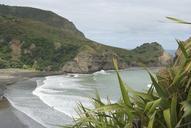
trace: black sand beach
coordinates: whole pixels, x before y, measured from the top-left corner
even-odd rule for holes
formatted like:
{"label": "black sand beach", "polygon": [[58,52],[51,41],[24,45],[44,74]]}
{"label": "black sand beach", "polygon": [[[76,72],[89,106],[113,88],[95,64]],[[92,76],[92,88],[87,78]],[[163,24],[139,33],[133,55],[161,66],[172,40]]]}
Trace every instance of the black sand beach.
{"label": "black sand beach", "polygon": [[18,111],[10,105],[8,101],[4,98],[0,103],[0,127],[3,128],[44,128],[44,127],[33,120],[27,116],[23,113],[19,111]]}
{"label": "black sand beach", "polygon": [[12,69],[8,69],[10,70],[0,70],[0,128],[44,128],[43,126],[33,120],[29,117],[28,116],[12,107],[11,105],[6,98],[7,97],[4,97],[3,91],[6,90],[6,87],[19,81],[24,80],[25,80],[34,76],[42,75],[43,74],[33,71],[18,70]]}

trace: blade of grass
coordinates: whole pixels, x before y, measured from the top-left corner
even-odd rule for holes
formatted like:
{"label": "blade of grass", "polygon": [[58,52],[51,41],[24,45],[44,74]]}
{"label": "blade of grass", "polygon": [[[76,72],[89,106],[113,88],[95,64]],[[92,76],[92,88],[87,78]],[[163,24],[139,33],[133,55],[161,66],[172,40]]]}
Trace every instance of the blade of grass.
{"label": "blade of grass", "polygon": [[153,75],[149,72],[150,77],[153,83],[153,85],[155,88],[159,96],[163,98],[167,98],[168,96],[168,95],[163,87],[161,87],[155,79]]}
{"label": "blade of grass", "polygon": [[115,68],[117,75],[119,83],[122,96],[124,102],[127,106],[132,108],[132,106],[128,93],[126,86],[122,80],[119,74],[117,60],[115,59],[113,59],[114,68]]}
{"label": "blade of grass", "polygon": [[175,127],[177,123],[177,96],[178,95],[174,94],[171,102],[171,106],[170,113],[171,119],[172,127]]}
{"label": "blade of grass", "polygon": [[177,22],[175,23],[186,24],[191,24],[191,23],[183,20],[172,17],[166,17],[167,19]]}
{"label": "blade of grass", "polygon": [[164,118],[168,128],[172,128],[171,122],[170,109],[169,108],[165,110],[164,109],[163,114]]}

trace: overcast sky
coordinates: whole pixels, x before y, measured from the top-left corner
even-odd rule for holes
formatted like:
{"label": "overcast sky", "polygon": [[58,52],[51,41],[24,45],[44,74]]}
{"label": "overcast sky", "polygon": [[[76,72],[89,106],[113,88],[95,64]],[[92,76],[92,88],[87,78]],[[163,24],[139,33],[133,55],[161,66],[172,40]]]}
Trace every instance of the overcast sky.
{"label": "overcast sky", "polygon": [[191,21],[191,0],[0,0],[1,4],[13,5],[22,6],[27,6],[39,8],[53,11],[58,14],[68,19],[74,23],[80,31],[82,31],[88,38],[104,44],[126,48],[134,48],[139,45],[143,43],[156,41],[163,45],[167,49],[175,49],[177,46],[175,39],[180,39],[184,40],[191,36],[191,26],[187,25],[182,25],[176,24],[164,18],[167,16],[171,16],[186,20]]}

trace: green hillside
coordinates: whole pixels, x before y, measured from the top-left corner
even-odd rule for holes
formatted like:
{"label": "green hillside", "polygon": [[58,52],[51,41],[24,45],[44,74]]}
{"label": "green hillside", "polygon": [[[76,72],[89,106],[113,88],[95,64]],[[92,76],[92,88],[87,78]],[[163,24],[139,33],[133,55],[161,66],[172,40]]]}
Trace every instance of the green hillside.
{"label": "green hillside", "polygon": [[[129,66],[136,66],[141,63],[151,66],[160,65],[160,61],[158,58],[162,55],[164,51],[160,45],[156,43],[146,44],[133,50],[129,50],[107,46],[97,43],[86,38],[83,33],[76,29],[73,23],[62,17],[52,12],[33,8],[25,7],[19,7],[0,5],[0,68],[32,68],[38,70],[54,71],[61,70],[65,64],[69,65],[70,67],[82,65],[76,62],[76,64],[71,66],[69,62],[74,61],[76,57],[81,58],[87,58],[91,55],[92,59],[87,59],[84,61],[89,61],[88,64],[82,66],[93,66],[100,65],[96,68],[87,69],[87,73],[90,70],[94,71],[102,69],[108,69],[102,67],[107,67],[108,63],[110,64],[112,62],[104,60],[110,60],[114,56],[118,58],[123,64],[122,68]],[[102,62],[98,59],[93,58],[105,58]],[[83,57],[79,57],[83,51],[87,51],[83,53]],[[80,67],[80,72],[84,72]],[[148,54],[151,52],[153,53],[152,55]],[[95,52],[90,52],[89,50],[93,51]]]}

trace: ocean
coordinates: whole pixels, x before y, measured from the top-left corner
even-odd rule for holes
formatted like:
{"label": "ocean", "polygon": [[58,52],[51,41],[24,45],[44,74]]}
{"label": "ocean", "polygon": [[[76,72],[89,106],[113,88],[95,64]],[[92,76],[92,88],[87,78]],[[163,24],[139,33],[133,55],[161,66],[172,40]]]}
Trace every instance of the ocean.
{"label": "ocean", "polygon": [[[5,93],[6,96],[14,108],[24,113],[31,118],[44,126],[48,128],[55,128],[61,125],[65,125],[73,123],[73,118],[77,117],[76,108],[77,110],[77,104],[80,103],[84,104],[87,107],[92,107],[90,97],[95,97],[95,92],[98,91],[103,101],[106,101],[109,97],[113,103],[114,102],[118,101],[121,95],[117,78],[115,71],[106,71],[102,70],[91,74],[72,74],[52,76],[33,78],[29,80],[18,82],[15,84],[8,87]],[[128,86],[130,86],[136,90],[143,91],[147,90],[151,82],[148,73],[144,69],[140,68],[130,68],[126,70],[121,70],[120,73],[123,79]],[[158,68],[151,68],[150,71],[154,73],[158,71]]]}

